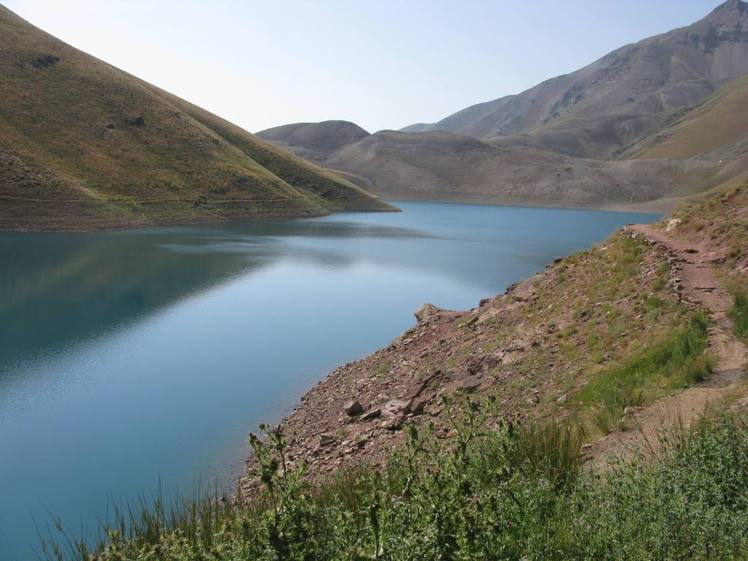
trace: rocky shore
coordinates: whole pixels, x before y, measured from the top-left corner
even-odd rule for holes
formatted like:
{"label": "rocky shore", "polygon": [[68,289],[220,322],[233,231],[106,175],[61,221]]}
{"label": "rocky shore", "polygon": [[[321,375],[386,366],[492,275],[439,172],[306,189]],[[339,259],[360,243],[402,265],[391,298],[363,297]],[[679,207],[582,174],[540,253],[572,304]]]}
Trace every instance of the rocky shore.
{"label": "rocky shore", "polygon": [[[469,311],[447,311],[427,303],[415,313],[417,323],[387,346],[360,360],[339,367],[309,390],[287,418],[278,423],[288,444],[286,456],[291,466],[308,464],[310,477],[320,477],[359,462],[381,465],[405,439],[404,427],[409,424],[432,431],[438,439],[448,439],[455,434],[441,396],[493,398],[498,417],[511,420],[551,417],[561,420],[576,411],[572,398],[591,376],[682,320],[678,280],[672,269],[672,257],[662,248],[619,232],[604,244],[565,259],[557,259],[544,271],[509,288],[505,294],[481,301],[479,306]],[[647,299],[656,298],[665,304],[658,324],[653,325],[648,316]],[[253,458],[248,459],[247,474],[239,484],[246,489],[252,488]]]}

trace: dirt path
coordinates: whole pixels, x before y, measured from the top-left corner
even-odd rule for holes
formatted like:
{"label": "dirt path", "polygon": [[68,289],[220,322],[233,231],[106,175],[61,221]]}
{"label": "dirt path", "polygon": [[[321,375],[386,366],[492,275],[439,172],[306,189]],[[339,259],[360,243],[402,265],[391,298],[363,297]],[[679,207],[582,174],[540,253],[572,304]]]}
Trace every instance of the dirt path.
{"label": "dirt path", "polygon": [[695,309],[701,309],[708,313],[713,322],[709,332],[709,351],[715,359],[715,371],[707,381],[664,398],[645,408],[630,411],[625,419],[628,430],[616,430],[593,444],[588,451],[594,465],[604,465],[609,458],[622,455],[626,456],[637,452],[646,455],[655,453],[659,447],[662,431],[679,424],[686,427],[703,414],[709,404],[728,395],[740,379],[748,360],[748,347],[734,335],[728,312],[732,305],[732,296],[719,284],[717,266],[724,254],[703,244],[696,245],[677,239],[650,225],[635,225],[627,228],[631,236],[642,236],[650,242],[661,246],[668,252],[673,270],[675,287],[684,302]]}

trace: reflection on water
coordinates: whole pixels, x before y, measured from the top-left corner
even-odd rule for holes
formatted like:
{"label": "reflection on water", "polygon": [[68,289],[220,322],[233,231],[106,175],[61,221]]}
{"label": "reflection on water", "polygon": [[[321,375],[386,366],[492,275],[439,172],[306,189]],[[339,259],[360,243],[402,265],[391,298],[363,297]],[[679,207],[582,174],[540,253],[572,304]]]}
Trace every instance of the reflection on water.
{"label": "reflection on water", "polygon": [[350,222],[299,221],[225,225],[218,229],[211,227],[177,227],[127,232],[4,235],[0,237],[0,318],[0,372],[7,371],[25,360],[85,341],[93,334],[104,333],[178,300],[182,297],[222,283],[235,276],[277,261],[284,256],[313,262],[326,267],[347,266],[354,257],[328,251],[324,248],[296,248],[282,241],[287,237],[400,239],[420,237],[426,235],[408,228]]}
{"label": "reflection on water", "polygon": [[124,232],[0,235],[0,483],[0,559],[26,559],[36,538],[33,517],[44,527],[51,511],[73,529],[90,524],[105,512],[107,502],[131,499],[162,484],[166,494],[189,490],[196,479],[218,477],[220,484],[229,484],[243,463],[245,434],[260,422],[276,419],[312,384],[333,367],[384,345],[412,323],[411,311],[427,300],[444,307],[465,308],[544,267],[552,259],[600,240],[625,222],[652,220],[655,216],[596,212],[406,203],[399,214],[352,214],[300,221],[163,228]]}

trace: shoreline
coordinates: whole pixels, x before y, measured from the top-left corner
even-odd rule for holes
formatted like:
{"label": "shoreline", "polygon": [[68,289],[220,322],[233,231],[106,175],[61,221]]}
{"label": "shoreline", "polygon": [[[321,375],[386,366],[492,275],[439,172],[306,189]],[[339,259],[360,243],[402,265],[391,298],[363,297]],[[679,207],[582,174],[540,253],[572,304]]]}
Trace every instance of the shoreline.
{"label": "shoreline", "polygon": [[621,212],[638,212],[652,214],[669,214],[683,202],[689,198],[689,196],[667,199],[659,199],[638,203],[611,203],[580,205],[576,204],[564,204],[560,201],[519,201],[512,199],[497,198],[480,195],[473,197],[452,197],[448,195],[440,196],[421,197],[398,194],[388,194],[381,200],[397,202],[408,202],[475,205],[482,206],[498,206],[516,208],[533,208],[563,210],[579,210]]}
{"label": "shoreline", "polygon": [[291,215],[284,215],[257,217],[238,218],[233,217],[223,218],[204,217],[199,219],[169,220],[136,224],[125,223],[121,224],[114,224],[95,227],[45,228],[5,228],[0,225],[0,235],[8,233],[83,233],[139,231],[152,228],[224,224],[242,222],[271,222],[287,220],[299,220],[324,217],[337,214],[354,213],[384,213],[401,212],[401,209],[397,208],[382,200],[389,208],[358,210],[343,210],[318,213],[307,213]]}
{"label": "shoreline", "polygon": [[[583,256],[595,263],[609,258],[607,247],[626,243],[623,227],[610,237],[577,254],[555,259],[542,271],[508,287],[504,293],[485,298],[468,311],[446,310],[427,304],[415,312],[416,323],[383,347],[363,357],[335,368],[305,392],[292,408],[277,424],[288,441],[289,466],[307,465],[312,478],[323,477],[361,462],[382,466],[405,439],[404,427],[411,423],[423,429],[430,425],[439,439],[450,439],[452,434],[440,400],[443,396],[496,393],[500,400],[502,418],[514,421],[550,414],[562,420],[571,413],[565,407],[567,392],[559,387],[557,377],[577,366],[573,360],[560,360],[557,334],[562,325],[571,325],[575,321],[572,307],[548,295],[558,291],[559,278]],[[656,270],[668,261],[656,249],[648,249],[643,266],[631,292],[638,295],[638,283],[651,284]],[[250,453],[236,488],[251,493],[255,483],[251,475],[255,465]],[[505,331],[495,351],[488,350],[496,323]],[[528,325],[526,318],[533,313],[542,320],[539,325]],[[547,377],[537,367],[537,363],[546,363]],[[600,266],[586,265],[597,275]],[[560,304],[559,310],[550,310],[554,303]]]}
{"label": "shoreline", "polygon": [[660,199],[645,203],[597,205],[581,206],[543,203],[521,202],[502,200],[454,199],[447,197],[422,198],[394,195],[380,200],[392,208],[357,210],[345,210],[306,214],[267,216],[254,218],[250,217],[241,219],[204,217],[199,219],[169,220],[138,224],[126,223],[87,227],[76,226],[56,228],[6,228],[0,225],[0,235],[16,233],[34,233],[38,234],[116,232],[138,231],[153,228],[185,226],[211,225],[248,222],[269,222],[318,218],[341,214],[380,213],[403,212],[395,205],[400,202],[488,206],[515,208],[615,212],[637,212],[645,214],[667,214],[685,199]]}

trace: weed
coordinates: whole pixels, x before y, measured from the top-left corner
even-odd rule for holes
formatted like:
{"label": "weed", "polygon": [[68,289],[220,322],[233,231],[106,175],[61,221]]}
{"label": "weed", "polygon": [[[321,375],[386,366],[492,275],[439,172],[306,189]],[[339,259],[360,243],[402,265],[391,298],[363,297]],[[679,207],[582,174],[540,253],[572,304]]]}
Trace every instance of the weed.
{"label": "weed", "polygon": [[737,336],[748,341],[748,291],[744,288],[734,288],[733,293],[734,302],[729,314],[730,318],[734,321],[734,331]]}
{"label": "weed", "polygon": [[655,399],[670,390],[686,387],[704,379],[711,372],[711,361],[706,354],[708,319],[702,314],[695,314],[687,325],[671,334],[663,341],[650,346],[628,361],[597,374],[578,394],[578,399],[586,405],[593,405],[595,409],[591,420],[603,434],[610,432],[622,417],[626,407],[642,405]]}
{"label": "weed", "polygon": [[748,425],[736,414],[707,418],[688,432],[682,429],[664,442],[665,450],[655,462],[621,463],[602,476],[580,469],[581,432],[571,425],[541,424],[518,426],[500,422],[492,431],[485,428],[485,409],[474,402],[449,403],[455,415],[459,407],[469,418],[454,422],[462,443],[452,449],[439,446],[431,434],[410,429],[407,446],[382,470],[363,465],[313,485],[303,481],[303,468],[290,469],[282,458],[285,447],[282,434],[266,430],[265,439],[253,438],[263,490],[257,496],[227,503],[208,496],[167,509],[161,501],[119,513],[116,523],[106,526],[102,543],[94,548],[72,540],[63,545],[47,542],[43,551],[46,560],[109,561],[258,559],[264,561],[402,560],[561,559],[576,560],[723,559],[744,558],[748,550]]}

